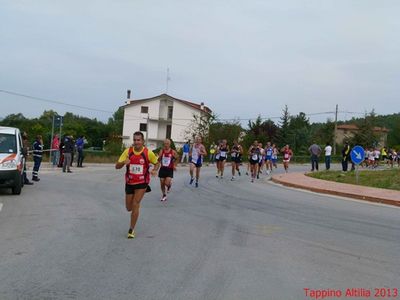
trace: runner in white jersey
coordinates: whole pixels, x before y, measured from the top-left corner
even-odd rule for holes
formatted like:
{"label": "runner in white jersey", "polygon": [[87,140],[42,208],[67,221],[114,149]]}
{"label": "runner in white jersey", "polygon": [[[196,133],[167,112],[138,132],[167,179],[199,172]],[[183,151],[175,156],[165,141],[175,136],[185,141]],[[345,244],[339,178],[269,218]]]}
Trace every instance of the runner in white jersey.
{"label": "runner in white jersey", "polygon": [[266,170],[267,174],[270,174],[272,171],[272,161],[273,149],[270,142],[267,142],[267,144],[265,150],[265,162]]}
{"label": "runner in white jersey", "polygon": [[191,147],[189,155],[190,159],[190,183],[191,185],[194,181],[194,170],[196,170],[196,179],[195,186],[198,187],[198,183],[200,175],[200,170],[202,166],[203,161],[203,157],[207,155],[207,152],[204,146],[201,142],[202,142],[201,137],[197,136],[195,139],[195,144]]}
{"label": "runner in white jersey", "polygon": [[216,159],[217,165],[217,172],[216,176],[217,178],[220,177],[221,179],[223,178],[225,163],[226,160],[229,152],[229,147],[227,144],[227,140],[225,139],[221,141],[221,142],[217,149]]}
{"label": "runner in white jersey", "polygon": [[231,180],[234,181],[235,179],[235,171],[237,171],[239,176],[241,176],[240,169],[239,169],[241,161],[241,157],[243,153],[243,151],[242,146],[238,144],[237,140],[234,140],[234,144],[231,149],[232,169],[232,176]]}
{"label": "runner in white jersey", "polygon": [[277,168],[278,154],[279,153],[278,149],[274,143],[272,146],[273,151],[272,158],[272,163],[275,168]]}
{"label": "runner in white jersey", "polygon": [[262,143],[259,143],[258,147],[260,152],[260,156],[258,166],[257,179],[259,179],[259,174],[263,174],[262,173],[265,157],[265,153]]}

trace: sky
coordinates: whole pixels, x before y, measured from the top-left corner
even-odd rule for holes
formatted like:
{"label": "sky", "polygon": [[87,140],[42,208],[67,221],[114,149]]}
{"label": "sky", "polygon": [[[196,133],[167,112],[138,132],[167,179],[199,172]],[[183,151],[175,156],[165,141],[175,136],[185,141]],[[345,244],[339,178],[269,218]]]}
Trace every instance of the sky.
{"label": "sky", "polygon": [[[324,122],[328,118],[333,119],[336,103],[339,108],[339,120],[347,120],[372,110],[381,115],[399,112],[400,46],[400,1],[352,0],[231,1],[171,0],[167,1],[137,0],[56,1],[52,0],[0,0],[0,119],[10,114],[21,113],[30,118],[40,116],[44,110],[54,110],[62,115],[66,112],[106,121],[126,101],[126,89],[132,90],[132,99],[149,98],[166,92],[167,72],[169,68],[168,95],[197,103],[204,102],[221,120],[265,118],[278,121],[286,104],[292,116],[304,111],[312,122]],[[31,96],[36,98],[27,98],[16,94]]]}

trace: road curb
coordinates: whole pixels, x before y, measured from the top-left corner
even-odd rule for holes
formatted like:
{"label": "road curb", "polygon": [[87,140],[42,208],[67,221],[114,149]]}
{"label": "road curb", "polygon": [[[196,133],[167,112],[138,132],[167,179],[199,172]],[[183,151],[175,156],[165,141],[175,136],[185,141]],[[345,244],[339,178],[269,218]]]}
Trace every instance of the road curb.
{"label": "road curb", "polygon": [[[400,207],[400,201],[389,199],[383,197],[379,197],[359,194],[350,192],[334,190],[334,189],[321,188],[317,186],[309,186],[304,184],[300,184],[295,182],[289,182],[279,178],[280,175],[275,175],[270,179],[275,183],[280,184],[288,187],[297,188],[307,190],[318,193],[347,197],[370,202],[386,204],[395,206]],[[338,183],[335,184],[344,186],[344,191],[347,184]],[[324,180],[312,178],[313,180],[325,182]],[[305,177],[307,175],[301,174]]]}

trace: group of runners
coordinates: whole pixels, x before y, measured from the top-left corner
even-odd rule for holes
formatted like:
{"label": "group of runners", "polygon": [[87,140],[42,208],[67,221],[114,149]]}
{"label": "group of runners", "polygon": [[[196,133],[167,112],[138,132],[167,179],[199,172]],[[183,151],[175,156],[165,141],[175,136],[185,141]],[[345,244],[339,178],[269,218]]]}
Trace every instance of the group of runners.
{"label": "group of runners", "polygon": [[[248,156],[248,161],[246,175],[251,175],[251,182],[254,182],[255,178],[259,179],[259,174],[263,174],[264,166],[268,175],[273,171],[273,168],[277,168],[278,154],[282,152],[283,158],[283,163],[285,171],[287,172],[289,167],[289,163],[293,153],[288,144],[286,145],[280,150],[275,145],[268,142],[264,148],[262,144],[255,140],[246,153]],[[217,170],[216,177],[222,179],[224,175],[225,163],[230,154],[232,165],[232,176],[231,180],[234,181],[236,173],[241,177],[240,166],[242,163],[242,158],[245,154],[242,146],[235,140],[231,148],[227,145],[227,141],[225,139],[220,141],[216,148],[216,153],[215,158]]]}
{"label": "group of runners", "polygon": [[[126,168],[125,177],[125,202],[127,211],[131,213],[130,226],[128,233],[128,238],[134,238],[135,234],[134,230],[139,216],[140,205],[145,193],[151,191],[149,184],[150,182],[150,175],[156,176],[157,172],[160,179],[161,197],[162,202],[167,201],[167,194],[171,190],[173,175],[179,161],[179,157],[176,151],[171,148],[171,141],[167,138],[157,157],[153,151],[144,146],[144,135],[139,131],[133,134],[133,145],[123,152],[115,165],[116,169]],[[279,151],[274,144],[268,143],[265,148],[256,140],[247,151],[248,158],[247,175],[250,170],[251,176],[251,182],[260,175],[265,164],[268,175],[277,165],[277,158],[280,151],[283,155],[283,162],[285,170],[288,170],[290,159],[293,153],[288,144]],[[230,148],[225,139],[218,144],[216,151],[217,171],[216,177],[223,178],[226,160],[230,155],[232,163],[232,176],[231,180],[235,180],[236,173],[241,176],[240,168],[244,151],[242,146],[235,140],[231,148]],[[194,143],[191,147],[189,153],[189,163],[190,185],[194,184],[197,189],[199,185],[200,171],[203,163],[203,159],[207,154],[206,148],[202,143],[201,137],[196,137]]]}

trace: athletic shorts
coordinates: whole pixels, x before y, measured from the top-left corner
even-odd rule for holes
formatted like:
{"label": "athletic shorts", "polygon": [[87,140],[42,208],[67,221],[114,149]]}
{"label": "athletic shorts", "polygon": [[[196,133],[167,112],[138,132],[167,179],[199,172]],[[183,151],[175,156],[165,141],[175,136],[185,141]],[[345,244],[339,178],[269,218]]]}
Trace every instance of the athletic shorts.
{"label": "athletic shorts", "polygon": [[125,193],[128,194],[134,194],[134,191],[138,189],[147,189],[148,185],[149,184],[143,183],[141,184],[137,184],[133,185],[127,184],[125,186]]}
{"label": "athletic shorts", "polygon": [[158,176],[160,178],[166,178],[168,177],[173,178],[173,172],[174,170],[170,168],[165,167],[161,167],[159,171]]}
{"label": "athletic shorts", "polygon": [[219,158],[215,160],[217,161],[225,161],[226,159],[226,157],[219,157]]}
{"label": "athletic shorts", "polygon": [[232,157],[231,160],[232,158],[232,162],[237,163],[241,163],[241,158],[239,157]]}
{"label": "athletic shorts", "polygon": [[197,168],[198,168],[202,167],[202,163],[197,163],[191,162],[191,164],[192,164]]}
{"label": "athletic shorts", "polygon": [[251,165],[255,165],[259,164],[259,161],[258,160],[254,160],[250,159],[249,162]]}
{"label": "athletic shorts", "polygon": [[265,159],[265,161],[271,161],[272,159],[272,157],[270,156],[266,156]]}

